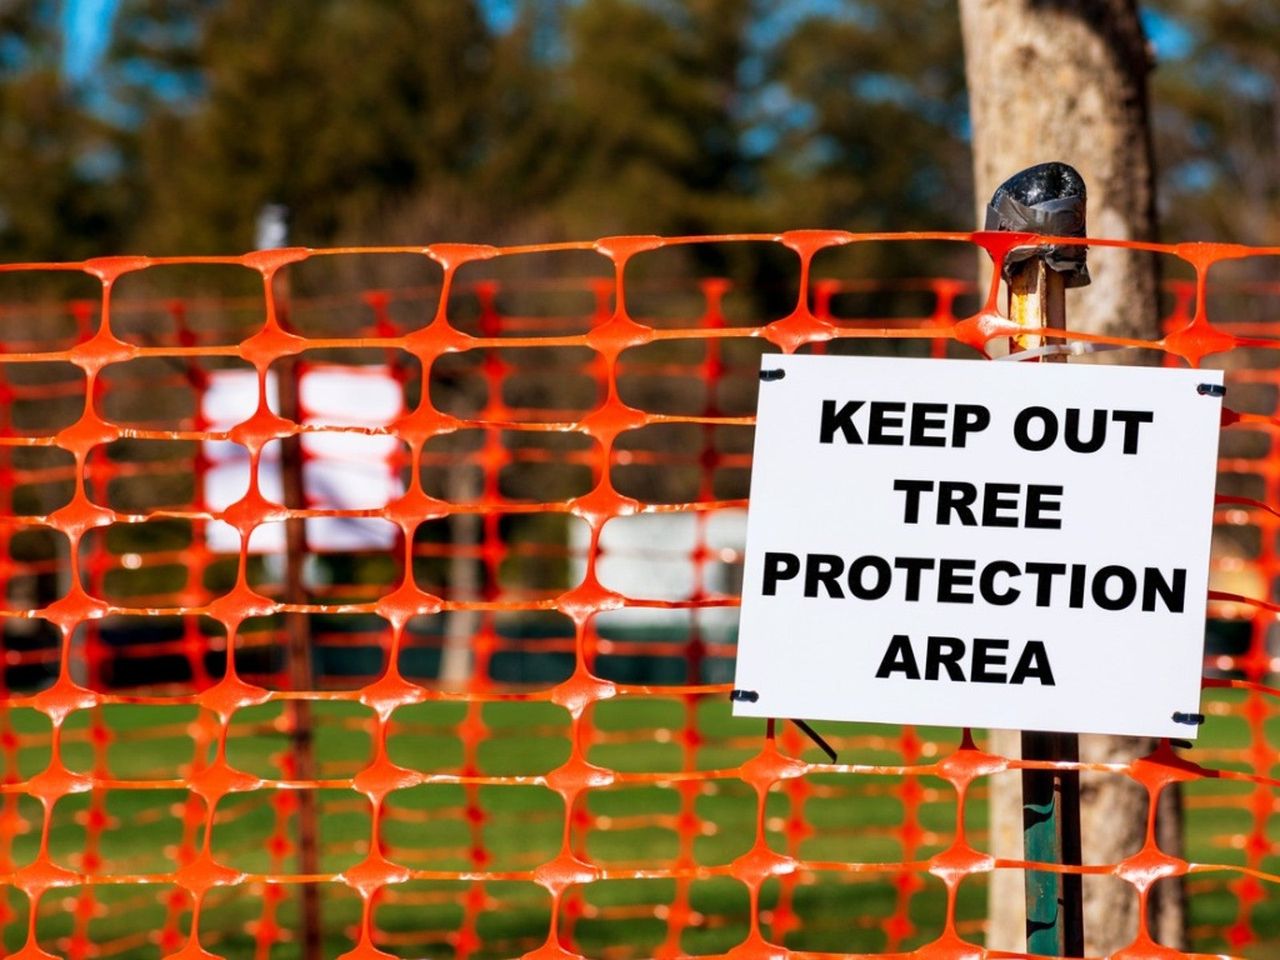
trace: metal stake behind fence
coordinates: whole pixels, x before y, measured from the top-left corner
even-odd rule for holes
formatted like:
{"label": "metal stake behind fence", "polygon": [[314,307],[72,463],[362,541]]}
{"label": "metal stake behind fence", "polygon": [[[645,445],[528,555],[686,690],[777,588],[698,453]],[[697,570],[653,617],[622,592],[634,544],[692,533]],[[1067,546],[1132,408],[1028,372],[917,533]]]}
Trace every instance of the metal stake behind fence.
{"label": "metal stake behind fence", "polygon": [[[314,878],[319,874],[318,821],[315,791],[309,787],[297,791],[299,871],[312,879],[301,884],[303,960],[321,960],[322,948],[319,890]],[[287,675],[292,692],[314,690],[315,675],[308,615],[294,610],[285,613]],[[283,603],[297,607],[306,603],[304,568],[307,552],[305,518],[289,517],[285,522],[285,553]],[[291,753],[294,765],[293,780],[307,784],[315,780],[315,771],[310,703],[307,699],[288,700]],[[306,508],[301,437],[296,434],[281,440],[281,477],[284,506],[293,511]],[[276,362],[276,377],[281,416],[297,424],[302,424],[297,355],[286,355]],[[257,246],[261,249],[282,247],[287,244],[287,209],[273,203],[263,208],[258,219]],[[286,276],[276,273],[273,290],[279,322],[288,329],[289,282]]]}
{"label": "metal stake behind fence", "polygon": [[[1029,168],[1009,179],[996,190],[989,207],[986,228],[1062,236],[1085,236],[1085,187],[1076,170],[1064,164],[1052,163]],[[1020,248],[1010,251],[1001,267],[1009,289],[1009,318],[1019,326],[1031,330],[1066,329],[1065,289],[1088,283],[1084,246]],[[1042,863],[1081,865],[1079,772],[1058,768],[1022,770],[1024,860]],[[1027,951],[1034,954],[1080,957],[1084,955],[1081,875],[1028,869],[1025,874]],[[1075,734],[1024,731],[1021,736],[1021,754],[1024,761],[1076,762],[1079,758],[1079,737]],[[1048,338],[1039,332],[1016,335],[1010,344],[1013,351],[1034,350],[1044,345]],[[1066,355],[1050,353],[1043,360],[1064,361]]]}

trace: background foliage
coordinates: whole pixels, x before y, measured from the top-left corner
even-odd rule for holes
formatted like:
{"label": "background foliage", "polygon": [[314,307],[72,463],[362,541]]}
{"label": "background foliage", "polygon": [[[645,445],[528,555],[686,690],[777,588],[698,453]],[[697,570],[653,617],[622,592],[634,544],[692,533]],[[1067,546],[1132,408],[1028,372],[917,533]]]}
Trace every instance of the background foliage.
{"label": "background foliage", "polygon": [[[106,55],[84,78],[68,79],[57,0],[11,0],[0,9],[0,252],[5,259],[69,259],[126,250],[156,254],[239,251],[252,246],[254,217],[266,201],[290,206],[294,242],[309,245],[479,240],[502,243],[649,232],[676,234],[819,227],[865,230],[969,228],[973,209],[962,53],[955,0],[800,0],[274,0],[119,0]],[[1280,169],[1272,160],[1280,143],[1280,15],[1272,4],[1233,0],[1156,0],[1143,8],[1154,46],[1153,102],[1164,237],[1266,242],[1280,206]]]}

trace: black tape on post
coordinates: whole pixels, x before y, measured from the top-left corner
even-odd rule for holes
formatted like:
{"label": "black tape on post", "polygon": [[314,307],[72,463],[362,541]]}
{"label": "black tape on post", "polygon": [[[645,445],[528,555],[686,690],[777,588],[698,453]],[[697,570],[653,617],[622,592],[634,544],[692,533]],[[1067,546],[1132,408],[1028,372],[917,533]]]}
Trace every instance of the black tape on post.
{"label": "black tape on post", "polygon": [[[1072,166],[1059,162],[1048,162],[1027,168],[1009,178],[996,189],[987,208],[984,229],[990,231],[1021,232],[1060,237],[1085,237],[1087,196],[1084,180]],[[1007,282],[1019,266],[1034,258],[1042,259],[1049,269],[1064,275],[1064,285],[1069,288],[1085,286],[1091,283],[1086,261],[1088,252],[1084,245],[1048,245],[1040,247],[1021,247],[1008,252],[1004,264],[1004,276]]]}

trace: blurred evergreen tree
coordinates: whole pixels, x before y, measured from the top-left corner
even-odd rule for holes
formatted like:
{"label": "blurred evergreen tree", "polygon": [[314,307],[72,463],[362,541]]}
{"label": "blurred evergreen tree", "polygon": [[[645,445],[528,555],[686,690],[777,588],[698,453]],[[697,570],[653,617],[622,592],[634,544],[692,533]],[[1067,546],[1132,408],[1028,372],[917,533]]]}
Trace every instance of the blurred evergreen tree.
{"label": "blurred evergreen tree", "polygon": [[742,149],[745,111],[751,91],[742,71],[759,5],[755,0],[598,0],[577,6],[568,17],[562,83],[563,146],[574,159],[562,201],[563,218],[574,232],[696,234],[741,228],[743,205],[755,188],[753,165]]}
{"label": "blurred evergreen tree", "polygon": [[803,224],[860,231],[973,229],[967,101],[961,38],[954,0],[922,0],[913,4],[888,0],[862,0],[829,13],[807,16],[769,52],[770,91],[765,102],[777,128],[766,166],[769,219],[776,223]]}
{"label": "blurred evergreen tree", "polygon": [[277,0],[125,0],[117,19],[110,71],[112,92],[124,123],[138,131],[126,168],[140,209],[138,242],[157,251],[241,249],[248,244],[259,205],[274,200],[290,206],[297,243],[421,241],[440,230],[457,239],[509,240],[644,232],[692,234],[813,225],[865,229],[968,226],[969,204],[962,58],[953,0],[904,5],[882,0],[801,9],[755,0],[522,0],[509,23],[495,28],[479,0]]}
{"label": "blurred evergreen tree", "polygon": [[1157,0],[1150,5],[1160,21],[1154,34],[1158,66],[1152,78],[1153,121],[1159,180],[1160,213],[1165,238],[1193,238],[1265,245],[1274,243],[1280,212],[1280,165],[1275,161],[1280,145],[1280,8],[1273,3],[1232,0]]}
{"label": "blurred evergreen tree", "polygon": [[0,192],[0,257],[6,260],[67,260],[111,252],[119,239],[118,224],[124,198],[111,188],[114,159],[109,128],[85,109],[80,95],[60,73],[61,50],[55,4],[46,0],[12,0],[0,7]]}
{"label": "blurred evergreen tree", "polygon": [[510,64],[499,61],[500,44],[473,0],[442,3],[431,0],[281,0],[266,5],[252,0],[126,0],[119,18],[112,60],[117,96],[139,123],[136,184],[144,201],[144,235],[149,247],[170,250],[242,249],[251,244],[253,219],[263,203],[282,202],[290,208],[296,243],[329,244],[354,231],[376,237],[379,223],[422,191],[466,190],[501,208],[507,175],[501,112],[525,112],[520,101],[527,87]]}

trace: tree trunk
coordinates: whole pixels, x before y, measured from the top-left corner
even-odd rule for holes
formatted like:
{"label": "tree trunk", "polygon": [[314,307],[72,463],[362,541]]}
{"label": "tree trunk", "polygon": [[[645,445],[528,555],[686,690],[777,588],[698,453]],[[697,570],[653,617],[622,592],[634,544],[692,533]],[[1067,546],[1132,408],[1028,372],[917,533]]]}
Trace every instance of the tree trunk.
{"label": "tree trunk", "polygon": [[[960,0],[970,102],[978,222],[995,187],[1018,170],[1043,161],[1063,161],[1079,170],[1088,185],[1088,236],[1149,241],[1155,234],[1154,180],[1147,110],[1148,49],[1134,0]],[[1088,253],[1092,285],[1069,293],[1067,319],[1070,329],[1115,335],[1160,336],[1155,256],[1097,247]],[[1148,796],[1138,783],[1121,775],[1087,775],[1082,778],[1082,830],[1085,863],[1113,865],[1142,847]],[[1114,877],[1084,878],[1086,954],[1103,956],[1131,942],[1137,929],[1137,898],[1132,886]],[[997,871],[991,882],[988,948],[1025,951],[1024,881],[1019,871]],[[1018,776],[995,777],[991,786],[992,850],[998,857],[1021,857],[1021,802]],[[1184,946],[1184,905],[1181,884],[1165,881],[1154,890],[1149,920],[1152,937],[1168,946]],[[1156,743],[1149,739],[1087,736],[1081,738],[1082,760],[1121,762],[1149,753]],[[1161,795],[1157,836],[1164,852],[1181,855],[1181,797],[1169,787]],[[998,732],[992,736],[992,751],[1017,757],[1018,733]]]}
{"label": "tree trunk", "polygon": [[[475,551],[483,542],[483,520],[476,513],[455,513],[449,519],[451,548],[448,577],[449,597],[454,600],[480,600],[483,581],[482,564]],[[455,610],[446,614],[439,679],[443,688],[453,691],[465,689],[472,675],[472,650],[475,637],[481,625],[481,615],[473,610]],[[480,496],[483,479],[478,484],[467,468],[463,455],[460,451],[458,464],[450,466],[445,482],[448,500],[456,504],[470,503]]]}

